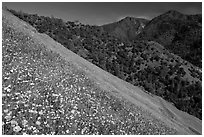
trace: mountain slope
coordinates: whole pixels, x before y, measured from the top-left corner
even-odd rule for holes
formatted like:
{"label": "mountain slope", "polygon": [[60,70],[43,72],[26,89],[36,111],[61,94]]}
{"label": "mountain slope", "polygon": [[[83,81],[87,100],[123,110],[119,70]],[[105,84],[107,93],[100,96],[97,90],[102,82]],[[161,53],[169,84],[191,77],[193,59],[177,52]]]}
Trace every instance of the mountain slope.
{"label": "mountain slope", "polygon": [[143,30],[138,36],[137,39],[150,40],[156,41],[161,44],[167,49],[176,54],[180,56],[184,59],[201,68],[202,66],[202,61],[201,63],[202,55],[202,15],[185,15],[176,11],[171,10],[167,12],[157,17],[156,17],[150,21],[148,23]]}
{"label": "mountain slope", "polygon": [[145,26],[147,24],[148,20],[140,18],[127,17],[117,22],[112,23],[100,26],[104,29],[103,30],[118,38],[123,40],[127,40],[130,41],[135,39],[136,37],[142,30]]}
{"label": "mountain slope", "polygon": [[52,18],[23,13],[10,10],[14,15],[29,23],[36,28],[38,32],[47,34],[55,40],[74,52],[106,71],[130,83],[145,89],[148,93],[160,96],[173,104],[179,109],[197,117],[202,120],[202,87],[201,83],[202,79],[202,73],[201,69],[196,67],[190,63],[171,53],[161,45],[155,42],[141,41],[127,42],[120,40],[106,32],[104,33],[100,27],[80,24],[76,24],[73,22],[64,22],[62,19]]}
{"label": "mountain slope", "polygon": [[2,43],[3,67],[2,93],[3,127],[3,134],[176,134],[201,134],[201,121],[193,116],[178,110],[173,106],[157,96],[152,96],[147,94],[137,87],[123,81],[106,72],[70,51],[46,35],[37,33],[35,29],[15,17],[3,9],[3,39]]}

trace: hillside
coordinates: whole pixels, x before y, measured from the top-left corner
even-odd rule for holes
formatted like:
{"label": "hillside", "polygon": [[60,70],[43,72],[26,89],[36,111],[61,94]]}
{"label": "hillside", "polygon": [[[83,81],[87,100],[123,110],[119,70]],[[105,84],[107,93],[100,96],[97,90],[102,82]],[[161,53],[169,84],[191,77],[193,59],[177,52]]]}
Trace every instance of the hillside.
{"label": "hillside", "polygon": [[167,49],[171,51],[173,53],[178,55],[184,59],[201,68],[202,66],[202,15],[185,15],[181,13],[176,11],[171,10],[167,12],[157,17],[156,17],[150,21],[148,23],[143,30],[138,36],[137,39],[150,40],[156,41],[161,44]]}
{"label": "hillside", "polygon": [[138,34],[142,31],[146,24],[147,24],[148,20],[140,18],[128,17],[125,18],[117,22],[112,23],[104,25],[101,26],[103,30],[118,38],[123,40],[127,40],[130,41],[135,39]]}
{"label": "hillside", "polygon": [[125,42],[104,31],[98,26],[92,26],[74,23],[69,21],[65,22],[61,19],[47,17],[23,13],[10,10],[14,15],[29,23],[36,28],[37,31],[41,33],[45,33],[64,46],[82,57],[106,71],[136,86],[139,86],[150,94],[157,95],[172,103],[174,105],[179,109],[197,117],[202,120],[202,87],[201,83],[202,79],[202,73],[200,69],[176,55],[171,53],[158,43],[151,41],[143,41]]}
{"label": "hillside", "polygon": [[177,110],[174,106],[159,97],[147,94],[139,88],[132,85],[112,75],[101,69],[75,54],[58,43],[45,34],[39,34],[36,30],[26,23],[20,20],[5,10],[3,10],[2,31],[2,66],[2,89],[2,124],[3,134],[11,135],[18,134],[97,134],[201,134],[201,120],[181,111]]}

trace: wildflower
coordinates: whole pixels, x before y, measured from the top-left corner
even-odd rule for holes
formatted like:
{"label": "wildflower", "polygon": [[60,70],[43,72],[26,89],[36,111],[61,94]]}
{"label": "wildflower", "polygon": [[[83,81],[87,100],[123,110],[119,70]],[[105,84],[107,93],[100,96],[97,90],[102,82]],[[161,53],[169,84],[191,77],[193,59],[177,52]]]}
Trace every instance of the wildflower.
{"label": "wildflower", "polygon": [[13,128],[13,131],[18,132],[22,130],[23,129],[19,126],[17,126]]}
{"label": "wildflower", "polygon": [[24,126],[29,122],[27,120],[23,120],[22,122],[22,126],[23,124]]}
{"label": "wildflower", "polygon": [[70,112],[74,114],[75,112],[75,110],[73,110]]}
{"label": "wildflower", "polygon": [[10,121],[11,125],[12,126],[14,126],[18,125],[17,121],[14,120]]}
{"label": "wildflower", "polygon": [[27,93],[32,93],[32,91],[28,90]]}
{"label": "wildflower", "polygon": [[23,135],[29,135],[27,133],[23,132]]}
{"label": "wildflower", "polygon": [[87,127],[86,127],[82,129],[81,133],[84,134],[85,130],[86,132]]}
{"label": "wildflower", "polygon": [[8,116],[5,116],[5,118],[7,121],[11,120],[11,116],[10,115],[6,115]]}
{"label": "wildflower", "polygon": [[40,115],[43,115],[43,111],[42,110],[38,112]]}
{"label": "wildflower", "polygon": [[5,108],[4,113],[8,113],[8,111],[10,110],[6,109]]}
{"label": "wildflower", "polygon": [[39,125],[42,123],[40,121],[36,121],[36,124]]}

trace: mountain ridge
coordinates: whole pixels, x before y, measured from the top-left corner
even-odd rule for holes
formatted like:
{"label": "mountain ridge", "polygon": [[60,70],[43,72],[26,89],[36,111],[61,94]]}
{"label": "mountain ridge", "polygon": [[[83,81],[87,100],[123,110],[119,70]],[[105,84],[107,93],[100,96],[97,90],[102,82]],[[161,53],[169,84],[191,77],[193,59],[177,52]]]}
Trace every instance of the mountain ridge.
{"label": "mountain ridge", "polygon": [[[101,26],[103,30],[116,37],[119,39],[127,41],[142,40],[150,40],[155,41],[163,45],[167,49],[171,52],[180,56],[184,59],[201,68],[202,67],[201,52],[202,45],[201,41],[202,25],[202,14],[198,14],[190,15],[184,14],[175,10],[170,10],[150,20],[140,19],[132,17],[128,17],[128,16],[124,18],[119,21],[107,24]],[[138,23],[135,24],[136,20]]]}
{"label": "mountain ridge", "polygon": [[186,15],[176,11],[169,11],[157,17],[156,17],[150,21],[148,23],[141,33],[138,35],[136,39],[151,40],[156,41],[161,44],[167,49],[171,52],[180,56],[184,59],[201,68],[202,66],[201,58],[202,58],[201,54],[202,44],[202,16],[198,15]]}

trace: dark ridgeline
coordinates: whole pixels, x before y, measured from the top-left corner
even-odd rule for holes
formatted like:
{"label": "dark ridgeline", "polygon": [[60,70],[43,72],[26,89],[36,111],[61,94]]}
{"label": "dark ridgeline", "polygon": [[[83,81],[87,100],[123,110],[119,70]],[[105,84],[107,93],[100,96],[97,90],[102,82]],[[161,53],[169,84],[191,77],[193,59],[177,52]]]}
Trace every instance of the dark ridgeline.
{"label": "dark ridgeline", "polygon": [[169,11],[149,21],[130,17],[125,18],[118,22],[101,26],[92,26],[68,21],[66,22],[61,19],[47,17],[18,12],[10,9],[10,12],[33,26],[41,33],[46,33],[55,40],[74,52],[101,68],[126,81],[135,85],[143,87],[148,92],[159,96],[174,104],[177,108],[197,117],[202,120],[202,87],[201,83],[202,79],[201,64],[201,27],[201,15],[184,15],[176,11]]}

